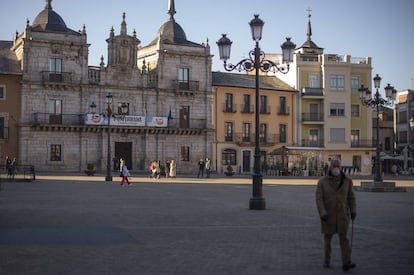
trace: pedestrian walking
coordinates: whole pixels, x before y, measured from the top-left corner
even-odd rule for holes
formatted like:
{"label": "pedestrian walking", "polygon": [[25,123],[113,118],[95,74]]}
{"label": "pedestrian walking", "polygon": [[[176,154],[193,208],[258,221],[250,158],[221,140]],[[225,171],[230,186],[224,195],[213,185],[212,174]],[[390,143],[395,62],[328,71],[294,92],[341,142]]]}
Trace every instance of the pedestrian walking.
{"label": "pedestrian walking", "polygon": [[209,178],[210,178],[211,166],[211,160],[208,158],[206,158],[205,167],[206,173],[206,177]]}
{"label": "pedestrian walking", "polygon": [[126,181],[129,187],[131,184],[128,177],[130,176],[130,174],[126,164],[124,164],[122,170],[122,180],[120,184],[122,187]]}
{"label": "pedestrian walking", "polygon": [[165,165],[165,174],[166,178],[169,178],[170,172],[170,161],[168,160],[166,160]]}
{"label": "pedestrian walking", "polygon": [[354,220],[356,216],[356,201],[353,189],[353,184],[352,179],[345,175],[341,170],[341,163],[339,159],[332,159],[329,166],[328,174],[318,180],[316,192],[316,203],[321,222],[321,232],[324,236],[324,262],[323,267],[330,268],[331,252],[331,241],[334,234],[338,234],[340,244],[342,259],[342,266],[344,272],[356,266],[351,260],[351,250],[347,236],[349,224],[349,219]]}
{"label": "pedestrian walking", "polygon": [[120,158],[119,163],[119,170],[121,174],[122,172],[123,167],[125,163],[125,162],[123,158]]}
{"label": "pedestrian walking", "polygon": [[13,174],[12,160],[11,160],[9,156],[6,156],[5,165],[7,171],[8,177],[8,179],[11,179]]}
{"label": "pedestrian walking", "polygon": [[205,163],[203,159],[200,159],[198,163],[199,167],[198,172],[198,177],[197,175],[198,179],[201,175],[202,178],[204,175]]}

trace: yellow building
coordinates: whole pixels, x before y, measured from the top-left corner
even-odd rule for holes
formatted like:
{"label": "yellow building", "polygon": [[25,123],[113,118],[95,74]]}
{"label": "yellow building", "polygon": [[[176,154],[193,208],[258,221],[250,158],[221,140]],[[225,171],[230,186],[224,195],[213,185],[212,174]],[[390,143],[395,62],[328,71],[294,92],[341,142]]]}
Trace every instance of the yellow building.
{"label": "yellow building", "polygon": [[[215,101],[214,105],[213,118],[214,128],[216,129],[213,147],[213,162],[219,174],[225,171],[230,164],[236,173],[249,173],[253,172],[255,144],[255,75],[213,72],[212,77],[212,83]],[[260,120],[259,133],[262,167],[266,173],[266,168],[277,164],[272,162],[271,153],[283,146],[290,146],[295,144],[296,98],[297,91],[279,79],[273,76],[260,76],[260,102],[259,106]]]}
{"label": "yellow building", "polygon": [[298,137],[299,145],[296,149],[296,154],[307,155],[307,159],[316,157],[317,166],[326,165],[332,157],[338,157],[342,160],[342,164],[348,173],[371,174],[373,146],[372,137],[372,110],[363,106],[360,101],[358,89],[363,85],[371,90],[371,74],[372,66],[370,57],[360,58],[353,58],[349,55],[324,54],[323,49],[317,46],[311,39],[312,32],[309,14],[307,38],[303,45],[296,49],[294,61],[291,65],[291,73],[280,76],[285,82],[301,91],[298,100]]}

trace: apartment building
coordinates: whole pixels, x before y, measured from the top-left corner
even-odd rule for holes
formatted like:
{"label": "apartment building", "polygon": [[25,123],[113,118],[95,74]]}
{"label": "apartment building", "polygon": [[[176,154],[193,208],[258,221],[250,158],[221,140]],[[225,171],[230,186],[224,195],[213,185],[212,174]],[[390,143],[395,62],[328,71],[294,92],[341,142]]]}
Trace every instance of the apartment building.
{"label": "apartment building", "polygon": [[[255,112],[256,108],[255,83],[255,76],[246,74],[213,72],[212,77],[214,100],[214,124],[216,129],[213,147],[213,160],[218,172],[223,173],[229,164],[238,173],[253,173],[255,146]],[[259,132],[261,166],[265,172],[270,169],[275,170],[277,165],[279,169],[288,167],[281,164],[273,153],[284,146],[292,146],[295,142],[295,135],[294,131],[296,118],[295,112],[296,108],[296,90],[274,76],[259,76],[259,83]]]}
{"label": "apartment building", "polygon": [[350,173],[371,174],[372,164],[372,158],[374,150],[372,142],[372,110],[363,106],[360,101],[358,90],[362,84],[371,90],[371,74],[372,66],[370,57],[362,58],[354,58],[349,55],[328,54],[312,40],[311,20],[309,15],[307,34],[307,39],[301,46],[296,49],[294,61],[291,65],[291,73],[279,77],[290,85],[301,91],[298,97],[298,112],[297,135],[299,146],[305,151],[316,156],[317,166],[325,165],[333,157],[338,157],[342,159],[342,164]]}

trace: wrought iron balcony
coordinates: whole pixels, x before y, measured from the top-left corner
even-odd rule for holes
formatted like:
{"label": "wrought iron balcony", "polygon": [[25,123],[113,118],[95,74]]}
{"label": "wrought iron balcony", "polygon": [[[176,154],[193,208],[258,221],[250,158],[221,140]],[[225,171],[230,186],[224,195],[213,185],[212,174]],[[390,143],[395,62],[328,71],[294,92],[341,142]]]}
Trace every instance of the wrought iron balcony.
{"label": "wrought iron balcony", "polygon": [[305,87],[303,87],[302,90],[302,96],[324,96],[324,92],[323,88]]}
{"label": "wrought iron balcony", "polygon": [[354,148],[371,148],[376,146],[373,141],[374,140],[355,140],[351,141],[351,147]]}
{"label": "wrought iron balcony", "polygon": [[302,139],[301,144],[302,147],[322,147],[320,148],[324,147],[324,140],[322,139],[314,140]]}
{"label": "wrought iron balcony", "polygon": [[311,112],[313,113],[302,113],[302,122],[323,122],[324,120],[324,114],[321,112],[315,113]]}
{"label": "wrought iron balcony", "polygon": [[47,71],[43,71],[42,74],[42,82],[45,83],[72,83],[72,73],[68,72],[57,72]]}
{"label": "wrought iron balcony", "polygon": [[173,89],[177,90],[194,91],[199,91],[199,81],[184,81],[174,80],[172,81],[173,87]]}

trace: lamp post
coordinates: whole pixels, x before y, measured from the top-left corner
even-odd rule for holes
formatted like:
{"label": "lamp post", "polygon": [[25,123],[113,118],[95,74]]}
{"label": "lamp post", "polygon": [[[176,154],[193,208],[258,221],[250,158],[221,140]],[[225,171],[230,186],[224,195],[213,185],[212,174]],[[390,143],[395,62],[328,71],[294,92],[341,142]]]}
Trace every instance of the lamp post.
{"label": "lamp post", "polygon": [[108,125],[107,140],[107,159],[106,176],[105,181],[112,181],[111,164],[111,159],[110,161],[111,156],[111,152],[110,135],[110,119],[112,115],[112,111],[111,106],[113,99],[113,97],[111,93],[110,93],[106,96],[107,110]]}
{"label": "lamp post", "polygon": [[[410,131],[409,147],[411,150],[410,157],[413,158],[414,156],[414,146],[413,148],[414,140],[414,117],[411,117],[409,121]],[[411,164],[413,163],[411,159]]]}
{"label": "lamp post", "polygon": [[261,40],[264,23],[259,17],[259,15],[254,15],[254,17],[249,24],[251,29],[252,37],[255,42],[255,49],[249,52],[249,58],[246,58],[234,65],[226,62],[230,57],[230,53],[232,41],[224,33],[217,43],[219,50],[220,59],[223,60],[224,67],[226,71],[233,71],[233,70],[250,72],[254,70],[255,74],[255,144],[254,167],[254,171],[252,175],[253,187],[253,195],[249,202],[249,208],[252,210],[263,210],[267,207],[265,205],[265,200],[263,196],[263,185],[262,183],[263,177],[261,173],[260,160],[260,138],[259,133],[260,129],[259,124],[259,103],[260,99],[259,92],[260,88],[259,75],[259,69],[264,72],[270,72],[274,73],[278,72],[285,73],[289,72],[289,64],[293,59],[293,55],[296,45],[287,38],[285,42],[281,45],[283,58],[283,62],[287,65],[278,65],[271,61],[265,59],[265,55],[259,46],[259,41]]}
{"label": "lamp post", "polygon": [[396,91],[393,86],[389,84],[385,87],[386,99],[382,98],[379,92],[380,85],[381,81],[381,77],[377,74],[373,79],[376,90],[374,97],[372,97],[372,92],[370,91],[362,85],[360,89],[358,89],[360,96],[361,101],[364,106],[369,106],[376,109],[376,117],[377,115],[376,124],[376,154],[374,164],[374,174],[373,179],[374,183],[380,183],[383,181],[380,170],[380,155],[379,132],[379,115],[380,107],[388,106],[392,106],[394,101],[396,98]]}

